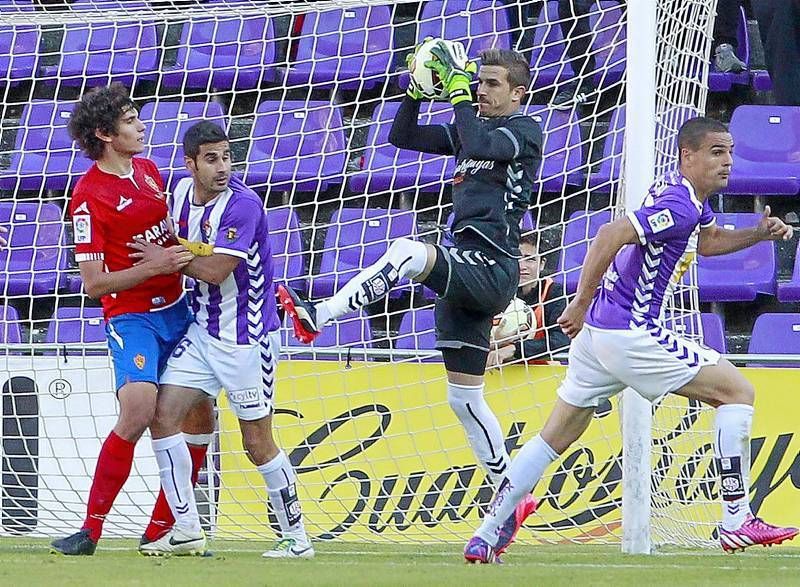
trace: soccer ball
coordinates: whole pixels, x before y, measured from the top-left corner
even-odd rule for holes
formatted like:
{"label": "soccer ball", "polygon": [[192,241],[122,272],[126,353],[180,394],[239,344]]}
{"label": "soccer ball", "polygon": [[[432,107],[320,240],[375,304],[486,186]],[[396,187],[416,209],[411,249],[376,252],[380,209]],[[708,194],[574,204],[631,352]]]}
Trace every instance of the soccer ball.
{"label": "soccer ball", "polygon": [[422,42],[415,52],[412,60],[409,65],[409,72],[425,98],[433,100],[447,100],[448,94],[443,84],[436,72],[423,65],[427,62],[435,59],[430,50],[439,42],[443,42],[449,46],[449,50],[456,62],[457,67],[466,68],[468,61],[467,55],[462,43],[444,40],[439,38],[430,38]]}
{"label": "soccer ball", "polygon": [[536,319],[533,309],[521,299],[514,297],[504,312],[494,317],[491,333],[491,337],[492,343],[502,346],[502,345],[511,344],[520,340],[524,340],[535,331],[537,326]]}

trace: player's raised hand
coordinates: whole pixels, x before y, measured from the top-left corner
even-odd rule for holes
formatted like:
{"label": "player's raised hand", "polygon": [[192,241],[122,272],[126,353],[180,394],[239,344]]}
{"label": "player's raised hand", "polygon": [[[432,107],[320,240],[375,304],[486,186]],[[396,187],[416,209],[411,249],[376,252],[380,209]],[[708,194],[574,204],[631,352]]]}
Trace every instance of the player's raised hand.
{"label": "player's raised hand", "polygon": [[435,71],[443,83],[451,103],[455,105],[461,102],[472,100],[469,84],[477,70],[477,64],[468,60],[463,44],[459,42],[452,43],[441,40],[431,49],[431,54],[436,58],[424,63],[425,67]]}
{"label": "player's raised hand", "polygon": [[771,216],[771,210],[770,206],[766,206],[759,222],[758,229],[764,236],[764,240],[788,240],[792,238],[793,234],[793,228],[785,223],[779,218]]}
{"label": "player's raised hand", "polygon": [[127,245],[135,251],[128,255],[129,257],[136,260],[135,266],[146,263],[150,264],[155,274],[169,274],[181,271],[195,256],[182,245],[175,245],[165,248],[140,238],[136,238],[133,243]]}
{"label": "player's raised hand", "polygon": [[575,338],[582,328],[584,323],[585,314],[587,309],[585,305],[577,302],[577,299],[573,299],[558,318],[557,321],[563,332],[570,338]]}

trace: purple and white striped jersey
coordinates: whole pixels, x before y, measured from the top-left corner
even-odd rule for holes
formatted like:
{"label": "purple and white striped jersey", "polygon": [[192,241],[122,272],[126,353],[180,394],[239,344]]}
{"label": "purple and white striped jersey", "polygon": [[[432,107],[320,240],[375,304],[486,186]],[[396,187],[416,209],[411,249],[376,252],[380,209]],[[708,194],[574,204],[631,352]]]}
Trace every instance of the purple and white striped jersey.
{"label": "purple and white striped jersey", "polygon": [[240,345],[258,344],[270,331],[279,328],[273,282],[274,270],[270,244],[267,216],[260,198],[238,178],[232,176],[228,190],[205,205],[193,204],[194,187],[192,178],[182,179],[177,185],[171,198],[171,213],[179,236],[188,240],[213,244],[213,253],[230,255],[243,259],[219,286],[197,280],[191,298],[197,322],[214,337],[225,343]]}
{"label": "purple and white striped jersey", "polygon": [[639,243],[626,245],[618,253],[605,275],[586,316],[586,324],[603,329],[635,329],[661,325],[667,305],[674,289],[695,258],[700,230],[715,224],[715,218],[707,200],[702,203],[697,199],[693,186],[679,173],[671,172],[652,185],[641,208],[627,214],[639,237]]}

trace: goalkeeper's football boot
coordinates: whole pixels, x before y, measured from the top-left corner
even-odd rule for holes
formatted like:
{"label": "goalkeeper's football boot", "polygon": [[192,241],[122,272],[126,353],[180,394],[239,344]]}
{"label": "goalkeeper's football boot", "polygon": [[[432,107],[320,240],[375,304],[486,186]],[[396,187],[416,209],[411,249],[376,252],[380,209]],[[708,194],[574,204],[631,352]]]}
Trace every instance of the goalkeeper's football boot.
{"label": "goalkeeper's football boot", "polygon": [[278,296],[281,306],[290,317],[293,322],[295,337],[302,343],[308,344],[312,342],[320,332],[316,322],[316,310],[313,303],[303,299],[289,286],[279,285],[277,289]]}
{"label": "goalkeeper's football boot", "polygon": [[265,551],[262,555],[263,558],[313,558],[315,554],[312,544],[307,537],[302,539],[290,538],[286,538],[280,539],[272,549]]}
{"label": "goalkeeper's football boot", "polygon": [[793,539],[800,532],[799,528],[774,526],[765,522],[760,518],[749,515],[738,530],[726,530],[721,527],[719,529],[720,544],[724,551],[730,553],[741,551],[750,546],[758,545],[769,546]]}
{"label": "goalkeeper's football boot", "polygon": [[491,545],[481,538],[477,536],[473,536],[464,549],[464,557],[467,564],[490,564],[496,561],[496,555],[494,550]]}
{"label": "goalkeeper's football boot", "polygon": [[91,540],[88,530],[83,529],[67,537],[55,540],[51,542],[51,552],[67,555],[94,555],[98,543]]}
{"label": "goalkeeper's football boot", "polygon": [[498,529],[498,541],[494,548],[495,553],[498,556],[505,552],[510,545],[514,540],[519,530],[526,519],[535,512],[538,506],[538,502],[528,493],[517,505],[513,513],[509,517]]}
{"label": "goalkeeper's football boot", "polygon": [[205,534],[201,529],[198,533],[182,529],[174,526],[171,531],[157,540],[140,545],[138,550],[142,555],[149,556],[204,556],[206,552],[206,539]]}

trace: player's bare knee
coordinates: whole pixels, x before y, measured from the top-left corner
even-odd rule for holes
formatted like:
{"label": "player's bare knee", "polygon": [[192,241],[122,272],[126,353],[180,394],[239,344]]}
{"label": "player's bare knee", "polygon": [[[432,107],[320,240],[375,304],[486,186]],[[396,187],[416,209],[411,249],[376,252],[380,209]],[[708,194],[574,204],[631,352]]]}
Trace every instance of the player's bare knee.
{"label": "player's bare knee", "polygon": [[265,418],[255,421],[240,421],[240,425],[242,437],[242,441],[247,457],[254,465],[259,466],[273,459],[278,454],[279,449],[272,436],[268,419],[270,418]]}
{"label": "player's bare knee", "polygon": [[755,390],[752,384],[743,377],[741,377],[732,384],[724,387],[717,388],[715,398],[717,406],[729,404],[738,404],[753,405],[755,397]]}

